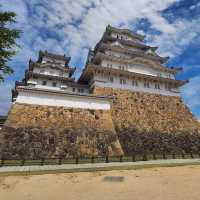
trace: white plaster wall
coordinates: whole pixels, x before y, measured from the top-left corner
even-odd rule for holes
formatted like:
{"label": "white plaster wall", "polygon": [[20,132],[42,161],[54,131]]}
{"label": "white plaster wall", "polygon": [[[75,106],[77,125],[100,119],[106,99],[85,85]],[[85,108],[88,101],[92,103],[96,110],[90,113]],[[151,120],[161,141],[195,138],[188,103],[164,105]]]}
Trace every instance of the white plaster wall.
{"label": "white plaster wall", "polygon": [[57,69],[53,69],[48,67],[44,67],[40,68],[39,67],[35,67],[33,70],[34,73],[37,73],[47,75],[57,76],[64,77],[69,77],[69,73],[65,72],[64,74],[61,70]]}
{"label": "white plaster wall", "polygon": [[[75,93],[82,93],[87,94],[89,93],[89,89],[87,88],[81,88],[84,90],[81,92],[78,90],[82,87],[73,86],[75,87],[67,85],[66,83],[62,83],[61,81],[57,80],[58,81],[54,80],[51,80],[43,78],[31,78],[26,82],[33,87],[40,89],[51,90],[49,91],[53,90],[62,91],[74,92],[73,89],[74,87],[75,89]],[[54,82],[56,82],[57,86],[55,87],[52,86],[53,81]],[[45,80],[47,84],[46,85],[42,85],[43,80],[44,82]]]}
{"label": "white plaster wall", "polygon": [[169,78],[169,75],[171,79],[175,79],[175,78],[174,74],[165,72],[158,70],[155,69],[150,66],[145,65],[141,64],[122,64],[116,63],[112,61],[103,60],[101,64],[103,67],[107,67],[116,69],[120,69],[120,67],[124,67],[125,70],[132,72],[143,74],[154,76],[156,76],[160,75],[165,78]]}
{"label": "white plaster wall", "polygon": [[113,33],[112,32],[111,37],[116,38],[117,38],[117,35],[119,39],[128,40],[138,42],[140,42],[138,39],[131,37],[130,36],[126,34],[121,34]]}
{"label": "white plaster wall", "polygon": [[63,67],[65,65],[65,61],[63,60],[55,59],[48,57],[43,57],[42,63],[47,63],[48,62],[53,63],[57,63],[62,65]]}
{"label": "white plaster wall", "polygon": [[132,57],[130,56],[129,55],[117,52],[107,50],[106,52],[105,50],[106,55],[113,56],[117,57],[118,58],[122,58],[129,59]]}
{"label": "white plaster wall", "polygon": [[110,104],[108,100],[107,99],[93,98],[86,96],[70,96],[66,94],[57,94],[59,93],[53,94],[49,94],[37,92],[29,91],[20,91],[18,96],[16,100],[17,103],[21,103],[37,105],[56,106],[62,107],[79,108],[88,109],[109,110],[110,108]]}
{"label": "white plaster wall", "polygon": [[103,87],[107,87],[123,89],[134,91],[148,92],[150,93],[166,95],[173,96],[180,96],[179,88],[177,88],[173,89],[174,92],[166,90],[165,87],[166,86],[162,83],[158,84],[160,85],[160,89],[155,89],[155,83],[151,82],[149,82],[150,86],[150,88],[145,88],[144,85],[144,81],[140,80],[134,79],[137,80],[138,84],[138,86],[133,86],[132,84],[132,80],[135,80],[133,79],[129,79],[121,78],[126,80],[126,84],[120,84],[120,78],[118,77],[113,77],[113,82],[110,82],[108,76],[102,76],[98,75],[100,76],[95,76],[93,80],[94,80],[93,84],[96,86]]}

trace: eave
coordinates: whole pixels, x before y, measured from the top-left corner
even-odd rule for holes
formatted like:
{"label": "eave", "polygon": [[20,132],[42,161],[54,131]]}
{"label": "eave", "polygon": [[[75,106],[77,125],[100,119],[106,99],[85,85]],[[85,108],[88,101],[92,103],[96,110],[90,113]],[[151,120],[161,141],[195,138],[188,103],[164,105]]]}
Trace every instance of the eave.
{"label": "eave", "polygon": [[[100,52],[98,52],[93,59],[94,64],[96,60],[97,61],[102,61],[104,59],[112,61],[123,64],[130,64],[134,62],[134,58],[130,59],[125,59],[113,56],[111,56],[104,54]],[[175,73],[174,74],[183,69],[181,68],[169,68],[165,67],[158,63],[156,63],[154,64],[158,67],[155,69],[159,69],[159,70],[171,73]],[[144,54],[136,53],[134,51],[134,55],[138,55],[145,58],[149,59],[149,57],[148,56]],[[135,59],[137,58],[136,56]],[[151,61],[152,63],[152,60]]]}
{"label": "eave", "polygon": [[67,67],[56,65],[49,63],[42,63],[34,62],[30,60],[29,63],[29,70],[32,71],[33,71],[33,68],[36,67],[41,68],[45,68],[47,67],[53,69],[58,69],[63,72],[69,72],[71,76],[75,71],[77,69],[72,67]]}
{"label": "eave", "polygon": [[106,28],[106,32],[110,33],[111,32],[119,33],[122,34],[126,34],[134,38],[136,38],[141,41],[144,40],[145,36],[140,34],[138,34],[129,30],[130,29],[122,29],[110,26],[109,24]]}
{"label": "eave", "polygon": [[59,80],[69,82],[67,81],[72,82],[74,81],[74,78],[66,77],[58,76],[47,74],[42,74],[29,71],[26,71],[25,76],[26,80],[27,80],[32,77],[33,78],[35,78],[39,77],[48,79]]}
{"label": "eave", "polygon": [[50,90],[47,89],[37,88],[26,86],[19,86],[19,88],[18,86],[16,90],[17,92],[24,91],[29,91],[36,92],[36,93],[40,92],[48,94],[57,94],[71,96],[76,96],[81,98],[82,97],[86,97],[94,99],[103,99],[107,100],[109,98],[106,96],[101,96],[101,95],[99,96],[90,94],[80,93],[75,93],[67,91]]}

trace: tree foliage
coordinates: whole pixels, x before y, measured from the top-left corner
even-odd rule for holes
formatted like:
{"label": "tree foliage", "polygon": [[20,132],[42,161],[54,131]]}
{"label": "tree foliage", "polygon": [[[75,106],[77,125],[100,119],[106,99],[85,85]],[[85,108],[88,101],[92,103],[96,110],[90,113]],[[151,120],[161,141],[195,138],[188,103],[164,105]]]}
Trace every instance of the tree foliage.
{"label": "tree foliage", "polygon": [[15,20],[16,16],[16,14],[12,12],[0,12],[0,81],[3,81],[6,74],[11,74],[15,71],[8,65],[7,64],[9,60],[10,62],[12,55],[13,57],[16,53],[16,47],[18,47],[17,42],[16,44],[16,39],[20,37],[20,35],[21,31],[19,30],[10,28],[10,25],[16,22]]}

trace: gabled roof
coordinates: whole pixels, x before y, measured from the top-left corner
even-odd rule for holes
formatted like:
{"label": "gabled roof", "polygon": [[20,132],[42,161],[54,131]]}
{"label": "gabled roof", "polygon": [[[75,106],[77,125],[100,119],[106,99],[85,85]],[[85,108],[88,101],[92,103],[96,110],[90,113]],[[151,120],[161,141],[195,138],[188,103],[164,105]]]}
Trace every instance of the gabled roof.
{"label": "gabled roof", "polygon": [[113,26],[109,25],[106,27],[106,32],[114,32],[124,34],[126,34],[134,38],[136,38],[141,41],[143,41],[145,37],[144,35],[141,35],[129,30],[130,29],[124,29],[112,27]]}
{"label": "gabled roof", "polygon": [[41,62],[43,57],[46,57],[53,58],[53,59],[65,61],[66,64],[69,63],[69,62],[71,58],[72,57],[66,57],[65,55],[61,55],[47,52],[48,51],[39,51],[38,63],[39,62]]}

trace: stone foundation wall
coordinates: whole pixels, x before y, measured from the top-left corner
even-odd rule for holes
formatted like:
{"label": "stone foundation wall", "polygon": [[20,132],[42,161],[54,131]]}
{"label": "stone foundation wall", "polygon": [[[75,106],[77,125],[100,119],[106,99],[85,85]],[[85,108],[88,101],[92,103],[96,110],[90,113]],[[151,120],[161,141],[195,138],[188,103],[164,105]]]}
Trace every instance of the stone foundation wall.
{"label": "stone foundation wall", "polygon": [[51,157],[60,156],[65,157],[69,156],[104,155],[122,155],[123,153],[115,131],[109,110],[100,110],[78,109],[58,107],[19,104],[15,103],[12,107],[9,113],[8,118],[2,131],[0,141],[1,155],[8,157],[27,157],[31,158],[42,157]]}
{"label": "stone foundation wall", "polygon": [[165,96],[140,92],[132,92],[127,90],[123,90],[110,88],[105,88],[95,87],[93,93],[96,95],[109,95],[110,97],[112,118],[121,144],[125,154],[129,154],[134,152],[151,151],[178,151],[176,150],[188,152],[194,149],[200,152],[200,124],[187,107],[182,101],[180,97]]}
{"label": "stone foundation wall", "polygon": [[20,157],[34,158],[43,157],[92,156],[103,156],[107,155],[112,156],[116,155],[119,156],[123,154],[127,155],[151,153],[189,153],[193,152],[200,153],[200,124],[187,107],[182,101],[180,97],[165,96],[147,93],[116,89],[95,87],[93,91],[94,95],[108,95],[110,98],[111,110],[98,110],[71,108],[30,105],[21,104],[17,103],[13,105],[9,113],[8,118],[0,134],[0,155],[11,158]]}

